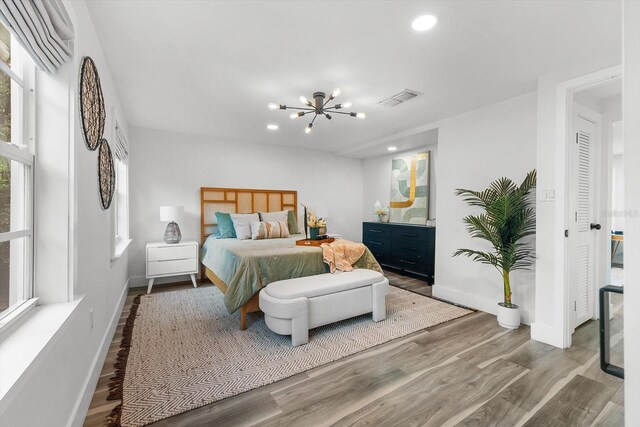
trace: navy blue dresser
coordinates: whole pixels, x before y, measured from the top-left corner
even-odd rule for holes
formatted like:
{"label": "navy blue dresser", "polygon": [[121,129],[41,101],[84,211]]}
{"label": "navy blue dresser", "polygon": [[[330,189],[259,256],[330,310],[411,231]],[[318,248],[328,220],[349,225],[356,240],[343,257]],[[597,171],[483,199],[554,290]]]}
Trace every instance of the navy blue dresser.
{"label": "navy blue dresser", "polygon": [[369,249],[381,265],[413,273],[424,277],[431,286],[433,284],[434,278],[435,234],[435,227],[429,227],[422,225],[387,223],[363,222],[363,242]]}

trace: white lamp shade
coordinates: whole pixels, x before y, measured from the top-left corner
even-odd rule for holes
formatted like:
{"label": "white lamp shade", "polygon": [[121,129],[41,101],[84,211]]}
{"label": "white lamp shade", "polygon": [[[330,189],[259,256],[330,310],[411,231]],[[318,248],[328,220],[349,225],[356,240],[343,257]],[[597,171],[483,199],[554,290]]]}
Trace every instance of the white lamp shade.
{"label": "white lamp shade", "polygon": [[160,206],[160,221],[167,222],[175,221],[181,217],[184,211],[184,206]]}

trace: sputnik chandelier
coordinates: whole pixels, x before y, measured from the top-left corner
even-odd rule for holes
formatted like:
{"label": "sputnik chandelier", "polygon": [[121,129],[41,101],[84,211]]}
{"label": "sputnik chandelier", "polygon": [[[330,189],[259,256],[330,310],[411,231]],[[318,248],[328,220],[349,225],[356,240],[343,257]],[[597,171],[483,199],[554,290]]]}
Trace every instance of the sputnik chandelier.
{"label": "sputnik chandelier", "polygon": [[290,118],[295,119],[312,113],[314,117],[305,129],[305,133],[310,133],[313,127],[315,120],[320,114],[327,118],[325,119],[332,120],[332,114],[340,114],[363,119],[366,117],[365,113],[348,112],[338,111],[338,110],[350,108],[353,103],[349,102],[328,106],[326,105],[341,94],[341,89],[336,87],[325,102],[326,96],[324,92],[315,92],[313,95],[313,102],[302,96],[298,99],[307,107],[293,107],[282,104],[269,103],[268,108],[272,110],[282,109],[299,110],[290,114]]}

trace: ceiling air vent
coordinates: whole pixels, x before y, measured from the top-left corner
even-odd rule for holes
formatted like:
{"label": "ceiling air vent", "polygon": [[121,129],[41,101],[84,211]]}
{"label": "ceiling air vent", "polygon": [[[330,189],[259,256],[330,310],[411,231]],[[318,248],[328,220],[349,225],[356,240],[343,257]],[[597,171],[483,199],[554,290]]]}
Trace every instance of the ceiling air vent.
{"label": "ceiling air vent", "polygon": [[406,89],[394,95],[377,103],[386,107],[393,107],[414,98],[421,94],[415,90]]}

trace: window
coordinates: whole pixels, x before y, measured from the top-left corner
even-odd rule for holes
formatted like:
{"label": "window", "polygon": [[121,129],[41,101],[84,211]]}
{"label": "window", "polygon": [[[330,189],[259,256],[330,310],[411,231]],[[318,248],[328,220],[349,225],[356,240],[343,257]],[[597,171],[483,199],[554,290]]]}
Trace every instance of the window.
{"label": "window", "polygon": [[115,122],[114,133],[115,139],[114,150],[115,158],[114,165],[116,173],[116,188],[113,203],[113,242],[112,259],[120,258],[130,241],[129,236],[128,205],[128,142],[116,118]]}
{"label": "window", "polygon": [[30,151],[25,136],[25,101],[23,74],[23,59],[26,55],[6,28],[0,23],[0,321],[32,297],[33,235],[33,156]]}

